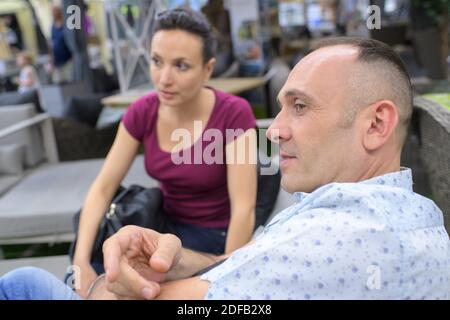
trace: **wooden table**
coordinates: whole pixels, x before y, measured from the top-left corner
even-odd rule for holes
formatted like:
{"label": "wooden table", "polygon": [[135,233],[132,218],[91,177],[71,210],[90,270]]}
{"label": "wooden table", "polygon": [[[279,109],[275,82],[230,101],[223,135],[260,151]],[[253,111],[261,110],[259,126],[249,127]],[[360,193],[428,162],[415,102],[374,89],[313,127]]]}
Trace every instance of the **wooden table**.
{"label": "wooden table", "polygon": [[[250,77],[246,78],[215,78],[210,80],[207,84],[210,86],[222,91],[232,94],[239,94],[248,90],[254,89],[262,86],[266,83],[266,79],[263,77]],[[101,100],[102,104],[109,107],[118,108],[126,108],[133,102],[154,89],[149,85],[145,85],[140,87],[139,87],[122,94],[118,94],[106,97]]]}

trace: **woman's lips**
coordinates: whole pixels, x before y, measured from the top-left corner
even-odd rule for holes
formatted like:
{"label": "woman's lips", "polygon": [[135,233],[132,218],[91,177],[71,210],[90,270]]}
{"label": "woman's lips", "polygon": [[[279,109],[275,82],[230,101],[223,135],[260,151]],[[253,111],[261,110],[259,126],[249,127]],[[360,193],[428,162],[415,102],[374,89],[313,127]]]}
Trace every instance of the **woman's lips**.
{"label": "woman's lips", "polygon": [[174,97],[177,94],[174,92],[172,92],[164,90],[161,90],[159,91],[162,97],[166,99],[170,99]]}

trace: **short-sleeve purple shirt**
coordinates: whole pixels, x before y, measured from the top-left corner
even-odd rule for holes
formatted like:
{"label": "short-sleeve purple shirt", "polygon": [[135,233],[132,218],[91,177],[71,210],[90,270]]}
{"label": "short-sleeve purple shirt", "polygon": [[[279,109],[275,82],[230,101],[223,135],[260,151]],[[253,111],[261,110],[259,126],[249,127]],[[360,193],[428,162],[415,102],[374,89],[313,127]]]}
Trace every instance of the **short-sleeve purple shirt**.
{"label": "short-sleeve purple shirt", "polygon": [[[256,121],[251,108],[247,101],[241,98],[213,89],[215,96],[215,104],[207,124],[203,124],[202,139],[198,139],[190,148],[182,150],[174,155],[161,149],[158,142],[156,130],[156,122],[158,114],[159,100],[155,91],[142,97],[130,105],[122,120],[126,129],[134,138],[143,143],[145,152],[145,167],[148,174],[159,181],[164,200],[163,205],[165,213],[175,221],[206,227],[223,228],[228,226],[230,218],[230,204],[227,186],[227,170],[225,162],[225,148],[227,141],[227,129],[238,129],[237,133],[256,127]],[[201,154],[205,153],[213,155],[213,160],[221,157],[222,161],[205,161],[204,157],[199,158],[199,149]],[[190,153],[191,161],[187,161],[175,163],[172,159],[187,159],[185,152]],[[212,137],[205,134],[210,129],[216,129]],[[217,140],[216,134],[220,131],[222,138]],[[220,142],[220,148],[216,147]]]}

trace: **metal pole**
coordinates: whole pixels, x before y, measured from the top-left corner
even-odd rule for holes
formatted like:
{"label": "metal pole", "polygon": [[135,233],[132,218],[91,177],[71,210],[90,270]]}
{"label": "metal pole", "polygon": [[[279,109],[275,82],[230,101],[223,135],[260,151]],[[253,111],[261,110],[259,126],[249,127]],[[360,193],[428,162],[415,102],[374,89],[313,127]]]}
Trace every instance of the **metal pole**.
{"label": "metal pole", "polygon": [[114,16],[116,11],[114,7],[113,1],[109,2],[109,7],[108,16],[109,16],[113,40],[113,44],[116,63],[118,77],[120,88],[121,93],[124,93],[127,89],[125,86],[125,81],[124,77],[122,61],[121,62],[120,46],[118,36],[117,26],[116,21]]}

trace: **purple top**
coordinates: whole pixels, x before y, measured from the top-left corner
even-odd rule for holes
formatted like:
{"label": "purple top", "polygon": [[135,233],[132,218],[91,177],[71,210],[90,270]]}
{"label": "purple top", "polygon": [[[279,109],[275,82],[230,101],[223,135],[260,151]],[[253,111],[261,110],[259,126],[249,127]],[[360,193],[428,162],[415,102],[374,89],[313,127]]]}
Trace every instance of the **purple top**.
{"label": "purple top", "polygon": [[[139,99],[129,106],[122,120],[125,127],[132,136],[143,143],[145,152],[145,167],[148,174],[159,181],[164,198],[163,205],[165,213],[175,220],[204,227],[223,228],[228,226],[230,218],[230,207],[228,191],[225,158],[225,148],[227,141],[232,142],[239,134],[235,133],[234,137],[226,138],[227,129],[240,129],[242,133],[251,128],[256,128],[256,121],[251,108],[247,101],[238,97],[213,89],[215,96],[215,103],[209,119],[202,133],[203,139],[199,139],[190,147],[173,154],[160,149],[156,131],[156,122],[158,113],[159,101],[157,94],[153,92]],[[203,154],[211,154],[214,160],[213,164],[202,156],[198,157],[199,151]],[[176,160],[189,159],[181,164]],[[215,130],[208,130],[209,136],[205,134],[207,129],[217,129]],[[217,137],[219,131],[221,135]]]}

